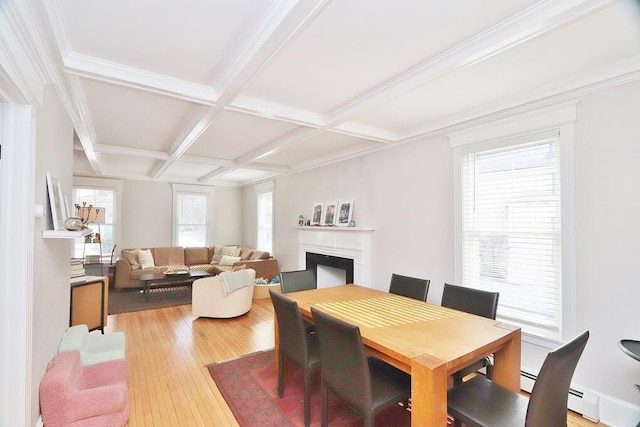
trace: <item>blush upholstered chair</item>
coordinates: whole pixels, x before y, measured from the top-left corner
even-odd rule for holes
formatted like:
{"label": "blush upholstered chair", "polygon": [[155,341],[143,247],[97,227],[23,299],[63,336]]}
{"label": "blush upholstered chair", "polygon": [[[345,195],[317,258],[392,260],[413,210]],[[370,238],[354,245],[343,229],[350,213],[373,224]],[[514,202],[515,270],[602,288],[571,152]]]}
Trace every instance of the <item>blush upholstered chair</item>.
{"label": "blush upholstered chair", "polygon": [[48,365],[39,387],[40,404],[44,425],[48,427],[60,427],[64,426],[83,427],[121,427],[127,423],[129,416],[129,409],[127,383],[127,368],[125,359],[119,359],[83,366],[80,359],[80,354],[79,350],[74,350],[57,354]]}
{"label": "blush upholstered chair", "polygon": [[[222,273],[216,276],[203,278],[194,281],[192,287],[192,314],[200,317],[223,318],[230,318],[239,316],[248,312],[251,308],[253,297],[253,291],[255,283],[255,270],[251,269],[247,269],[231,273]],[[231,292],[226,296],[222,280],[224,275],[245,275],[246,286],[240,288]]]}

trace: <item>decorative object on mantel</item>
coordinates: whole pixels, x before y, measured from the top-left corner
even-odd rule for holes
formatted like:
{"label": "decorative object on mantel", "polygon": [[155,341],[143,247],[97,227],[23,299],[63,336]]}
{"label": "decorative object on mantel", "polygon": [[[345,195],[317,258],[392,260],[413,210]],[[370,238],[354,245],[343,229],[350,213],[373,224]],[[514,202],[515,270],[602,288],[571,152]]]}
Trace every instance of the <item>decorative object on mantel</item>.
{"label": "decorative object on mantel", "polygon": [[356,226],[356,222],[353,220],[351,220],[348,225],[350,227],[354,227]]}
{"label": "decorative object on mantel", "polygon": [[340,199],[338,206],[338,211],[337,226],[348,226],[352,219],[353,211],[354,199]]}
{"label": "decorative object on mantel", "polygon": [[304,226],[305,222],[304,215],[300,214],[302,215],[299,215],[298,220],[298,225],[300,226]]}
{"label": "decorative object on mantel", "polygon": [[324,204],[324,202],[314,202],[312,210],[311,223],[310,225],[321,225],[322,223],[322,216]]}
{"label": "decorative object on mantel", "polygon": [[51,210],[53,230],[64,230],[64,211],[62,193],[58,179],[54,177],[49,173],[47,171],[46,176],[48,195]]}
{"label": "decorative object on mantel", "polygon": [[325,202],[323,211],[322,220],[322,225],[329,226],[333,226],[336,224],[337,214],[338,202],[339,201],[335,200]]}

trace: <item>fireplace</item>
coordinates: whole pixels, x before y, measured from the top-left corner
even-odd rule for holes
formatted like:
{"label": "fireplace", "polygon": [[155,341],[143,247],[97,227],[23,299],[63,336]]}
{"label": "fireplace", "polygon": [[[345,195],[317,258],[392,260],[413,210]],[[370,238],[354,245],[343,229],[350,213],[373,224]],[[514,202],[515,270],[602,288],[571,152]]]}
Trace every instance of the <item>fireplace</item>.
{"label": "fireplace", "polygon": [[[318,287],[333,286],[348,283],[354,283],[354,260],[350,258],[346,258],[308,252],[306,254],[306,269],[311,269],[315,271]],[[325,270],[321,267],[327,267]]]}
{"label": "fireplace", "polygon": [[[332,269],[340,273],[344,270],[344,278],[342,283],[354,283],[364,286],[371,287],[371,236],[374,229],[370,228],[354,227],[298,227],[298,269],[315,269],[319,280],[326,273],[333,274]],[[319,287],[322,287],[322,282],[318,281]],[[309,253],[312,259],[307,258]]]}

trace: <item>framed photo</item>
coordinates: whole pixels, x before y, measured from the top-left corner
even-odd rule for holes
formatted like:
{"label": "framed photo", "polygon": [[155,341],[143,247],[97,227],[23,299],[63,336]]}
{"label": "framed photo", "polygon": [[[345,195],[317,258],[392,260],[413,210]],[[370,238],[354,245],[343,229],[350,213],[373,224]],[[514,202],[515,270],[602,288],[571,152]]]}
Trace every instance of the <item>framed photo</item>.
{"label": "framed photo", "polygon": [[334,200],[325,202],[322,218],[322,225],[335,225],[337,219],[337,215],[338,201]]}
{"label": "framed photo", "polygon": [[324,203],[322,202],[314,202],[312,210],[311,221],[311,225],[321,225],[322,223],[322,218]]}
{"label": "framed photo", "polygon": [[352,219],[353,211],[354,199],[340,199],[338,206],[338,211],[337,226],[348,226]]}
{"label": "framed photo", "polygon": [[46,174],[48,194],[52,217],[53,230],[64,230],[64,209],[61,188],[58,180],[49,173]]}

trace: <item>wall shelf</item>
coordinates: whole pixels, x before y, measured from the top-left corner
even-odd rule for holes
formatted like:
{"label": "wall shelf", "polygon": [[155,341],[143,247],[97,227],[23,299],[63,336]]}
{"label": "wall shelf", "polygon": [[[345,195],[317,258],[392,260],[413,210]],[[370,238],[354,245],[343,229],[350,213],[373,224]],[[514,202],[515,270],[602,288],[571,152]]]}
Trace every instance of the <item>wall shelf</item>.
{"label": "wall shelf", "polygon": [[84,229],[79,231],[57,230],[42,230],[42,237],[46,239],[70,239],[81,238],[86,236],[92,234],[92,229]]}

